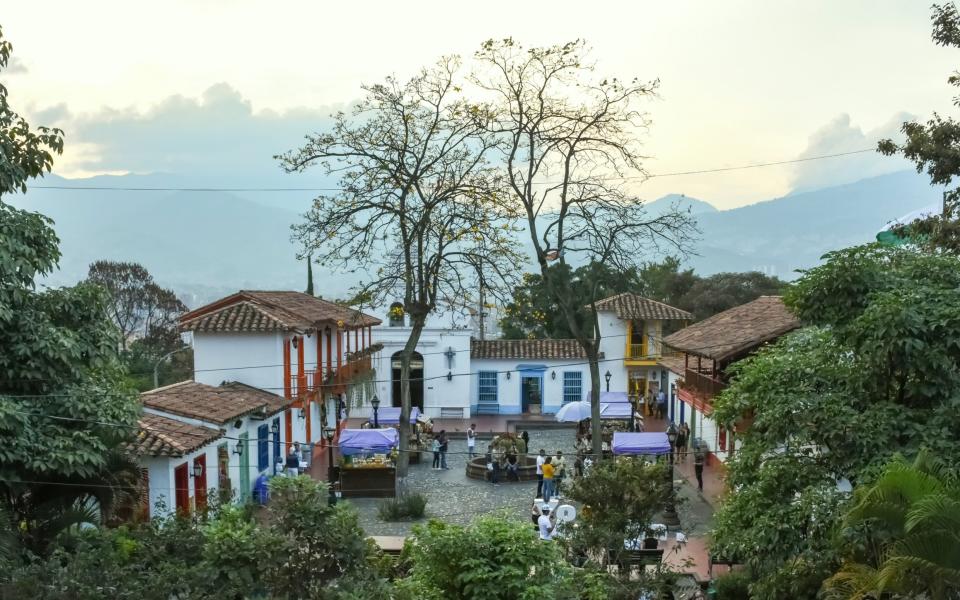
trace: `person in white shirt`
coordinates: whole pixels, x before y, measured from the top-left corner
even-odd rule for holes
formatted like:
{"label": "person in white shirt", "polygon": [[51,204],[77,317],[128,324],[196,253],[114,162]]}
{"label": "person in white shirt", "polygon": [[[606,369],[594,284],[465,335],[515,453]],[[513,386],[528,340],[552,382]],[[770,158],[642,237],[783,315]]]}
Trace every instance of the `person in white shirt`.
{"label": "person in white shirt", "polygon": [[469,460],[473,458],[475,453],[476,435],[476,430],[475,432],[476,425],[472,423],[470,427],[467,431],[467,437],[468,459]]}
{"label": "person in white shirt", "polygon": [[542,467],[545,461],[545,450],[540,448],[539,454],[536,459],[536,468],[537,482],[538,480],[536,498],[542,498],[543,488],[543,472]]}
{"label": "person in white shirt", "polygon": [[544,505],[541,509],[541,515],[538,519],[539,538],[545,541],[549,541],[553,539],[556,527],[555,523],[551,516],[550,505]]}

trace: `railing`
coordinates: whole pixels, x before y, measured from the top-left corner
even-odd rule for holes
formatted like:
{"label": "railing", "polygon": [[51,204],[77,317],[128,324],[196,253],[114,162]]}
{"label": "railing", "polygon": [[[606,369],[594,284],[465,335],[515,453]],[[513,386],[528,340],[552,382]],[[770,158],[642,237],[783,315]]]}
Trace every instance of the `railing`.
{"label": "railing", "polygon": [[706,398],[713,398],[725,389],[726,383],[720,380],[704,374],[692,369],[686,369],[682,387]]}
{"label": "railing", "polygon": [[326,365],[321,369],[306,372],[301,376],[297,374],[291,375],[290,386],[292,398],[297,399],[310,393],[319,392],[335,392],[336,387],[346,385],[357,375],[372,370],[372,353],[353,353],[353,357],[337,369],[327,370]]}
{"label": "railing", "polygon": [[629,344],[627,348],[627,358],[636,360],[649,359],[653,359],[670,356],[679,356],[679,353],[667,347],[665,348],[659,340],[648,340],[646,344]]}

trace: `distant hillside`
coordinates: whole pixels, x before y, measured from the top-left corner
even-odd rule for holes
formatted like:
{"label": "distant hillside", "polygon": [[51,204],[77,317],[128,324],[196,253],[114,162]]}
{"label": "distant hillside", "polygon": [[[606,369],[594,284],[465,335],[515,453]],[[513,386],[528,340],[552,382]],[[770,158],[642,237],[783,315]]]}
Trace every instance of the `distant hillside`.
{"label": "distant hillside", "polygon": [[706,274],[715,272],[758,270],[790,279],[796,276],[795,270],[815,265],[825,252],[874,240],[878,230],[891,220],[938,201],[942,192],[928,184],[926,178],[910,170],[866,179],[850,184],[796,194],[731,210],[697,215],[702,233],[696,256],[688,262],[698,271]]}
{"label": "distant hillside", "polygon": [[[52,284],[70,284],[84,277],[89,263],[100,258],[139,261],[163,284],[175,288],[192,307],[240,288],[305,288],[305,266],[295,258],[297,247],[290,241],[290,228],[310,199],[311,193],[293,193],[286,201],[290,208],[260,203],[259,198],[221,192],[76,191],[33,189],[25,196],[6,196],[5,201],[51,216],[62,242],[61,269],[49,279]],[[706,202],[677,195],[666,196],[648,204],[651,213],[666,210],[675,203],[697,217],[702,234],[696,245],[698,256],[690,257],[689,264],[702,274],[730,271],[759,270],[792,279],[795,269],[813,266],[826,251],[869,241],[886,222],[939,200],[941,191],[913,172],[899,172],[841,186],[796,194],[729,211],[719,211]],[[52,176],[42,180],[47,185],[97,185],[131,187],[182,187],[189,184],[174,176],[157,174],[142,176],[104,177],[75,182]],[[360,276],[334,275],[315,268],[316,287],[327,297],[341,296]]]}

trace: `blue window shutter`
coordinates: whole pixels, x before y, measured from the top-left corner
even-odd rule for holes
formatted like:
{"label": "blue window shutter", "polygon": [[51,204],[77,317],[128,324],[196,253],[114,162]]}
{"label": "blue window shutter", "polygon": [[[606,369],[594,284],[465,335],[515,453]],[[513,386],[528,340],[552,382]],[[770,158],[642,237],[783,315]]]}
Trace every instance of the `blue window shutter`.
{"label": "blue window shutter", "polygon": [[269,429],[268,425],[264,424],[258,427],[258,471],[265,471],[270,467],[269,456],[269,442],[268,437],[269,433]]}
{"label": "blue window shutter", "polygon": [[583,399],[582,384],[582,372],[578,371],[565,371],[563,374],[563,402],[565,403],[577,401]]}

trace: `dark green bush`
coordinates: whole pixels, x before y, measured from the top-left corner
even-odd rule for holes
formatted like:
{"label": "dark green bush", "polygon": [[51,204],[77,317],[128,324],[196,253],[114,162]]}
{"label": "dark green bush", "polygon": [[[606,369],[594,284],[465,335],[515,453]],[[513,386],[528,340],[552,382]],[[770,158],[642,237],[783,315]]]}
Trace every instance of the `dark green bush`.
{"label": "dark green bush", "polygon": [[749,571],[743,570],[736,570],[724,574],[715,579],[714,585],[716,590],[716,600],[749,600],[749,585],[751,581],[751,577]]}
{"label": "dark green bush", "polygon": [[402,496],[385,500],[380,503],[378,507],[378,515],[381,520],[386,521],[397,521],[409,519],[418,519],[424,517],[427,500],[424,495],[417,493],[409,493]]}

